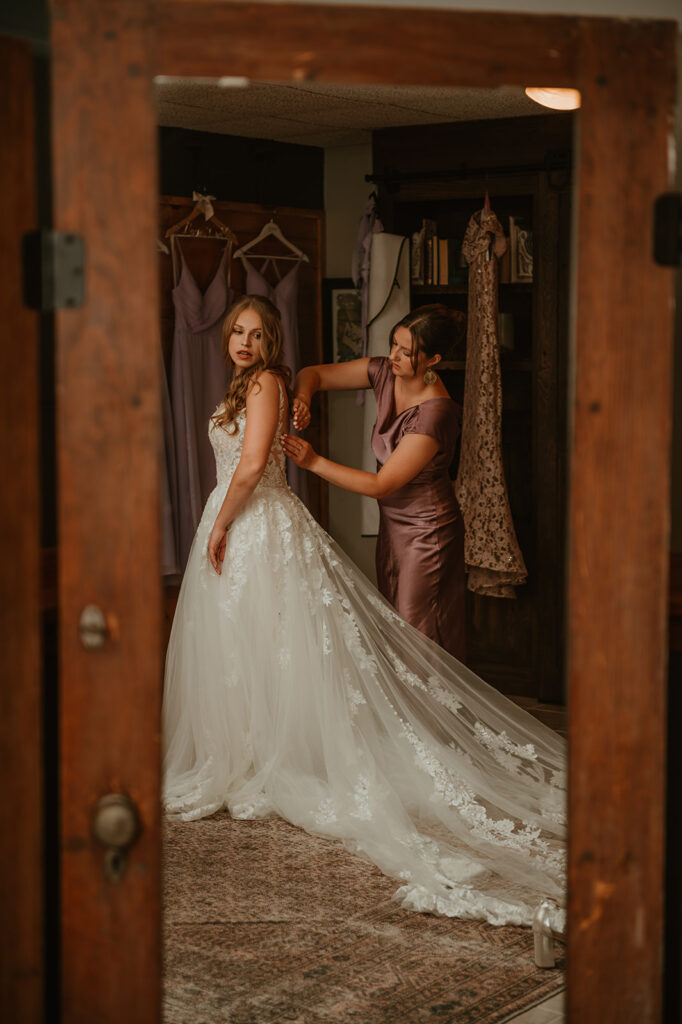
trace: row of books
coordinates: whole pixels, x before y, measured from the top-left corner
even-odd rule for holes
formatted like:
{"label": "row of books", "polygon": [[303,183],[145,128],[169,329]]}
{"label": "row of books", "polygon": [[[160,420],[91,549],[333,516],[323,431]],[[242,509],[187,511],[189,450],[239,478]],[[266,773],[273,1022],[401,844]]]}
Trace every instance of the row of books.
{"label": "row of books", "polygon": [[411,280],[413,285],[440,285],[454,287],[466,285],[468,266],[461,253],[461,239],[440,238],[437,233],[437,226],[435,220],[424,218],[420,230],[414,233],[411,240]]}
{"label": "row of books", "polygon": [[[420,230],[413,234],[411,240],[411,285],[435,285],[457,288],[466,286],[468,277],[468,265],[461,251],[462,239],[443,238],[438,236],[436,221],[424,217]],[[507,248],[499,263],[499,283],[531,282],[533,278],[532,233],[524,218],[509,216],[510,236],[507,240]]]}

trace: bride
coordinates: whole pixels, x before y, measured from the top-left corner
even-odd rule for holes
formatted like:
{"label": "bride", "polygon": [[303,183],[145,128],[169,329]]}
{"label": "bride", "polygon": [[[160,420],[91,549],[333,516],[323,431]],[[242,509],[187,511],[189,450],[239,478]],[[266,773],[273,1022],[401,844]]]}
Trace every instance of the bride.
{"label": "bride", "polygon": [[224,352],[234,377],[208,428],[217,466],[217,485],[208,499],[193,542],[178,601],[167,654],[163,711],[165,808],[169,814],[190,821],[226,808],[234,818],[253,819],[276,814],[313,834],[336,839],[401,883],[394,896],[405,908],[502,924],[530,925],[537,903],[547,896],[558,904],[552,926],[563,931],[565,799],[565,741],[493,689],[431,640],[401,619],[315,520],[287,486],[281,437],[288,429],[288,370],[281,364],[282,334],[278,311],[266,298],[246,295],[231,308],[223,326]]}

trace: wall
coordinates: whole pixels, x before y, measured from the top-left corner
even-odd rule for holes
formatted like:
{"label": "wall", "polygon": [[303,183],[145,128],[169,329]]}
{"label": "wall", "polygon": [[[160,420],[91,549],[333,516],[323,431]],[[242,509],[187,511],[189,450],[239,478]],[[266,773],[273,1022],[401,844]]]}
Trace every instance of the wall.
{"label": "wall", "polygon": [[[357,226],[372,187],[363,178],[371,171],[372,157],[370,140],[363,145],[327,148],[325,152],[324,199],[326,218],[326,261],[325,278],[350,278],[352,254],[355,242]],[[374,554],[375,538],[361,536],[360,528],[360,497],[329,485],[329,532],[368,577],[375,582]],[[329,393],[329,455],[332,460],[357,467],[361,465],[362,441],[362,407],[357,405],[355,393]]]}

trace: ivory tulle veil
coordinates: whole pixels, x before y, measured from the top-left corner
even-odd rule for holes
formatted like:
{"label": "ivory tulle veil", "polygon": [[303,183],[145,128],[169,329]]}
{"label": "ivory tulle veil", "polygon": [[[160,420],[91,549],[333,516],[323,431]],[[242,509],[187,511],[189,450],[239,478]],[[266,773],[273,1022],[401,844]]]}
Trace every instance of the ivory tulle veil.
{"label": "ivory tulle veil", "polygon": [[[274,440],[265,474],[230,529],[222,576],[216,575],[206,556],[207,540],[241,453],[246,413],[240,413],[235,435],[211,426],[210,435],[217,462],[218,482],[207,503],[192,546],[177,606],[167,657],[164,702],[164,801],[167,812],[187,820],[209,815],[223,807],[242,820],[277,814],[312,833],[336,839],[399,881],[396,898],[409,909],[485,920],[494,924],[530,924],[539,899],[550,896],[560,907],[564,899],[565,742],[400,618],[288,489],[278,435]],[[558,909],[552,926],[561,931],[564,913]],[[281,397],[282,427],[287,413]]]}

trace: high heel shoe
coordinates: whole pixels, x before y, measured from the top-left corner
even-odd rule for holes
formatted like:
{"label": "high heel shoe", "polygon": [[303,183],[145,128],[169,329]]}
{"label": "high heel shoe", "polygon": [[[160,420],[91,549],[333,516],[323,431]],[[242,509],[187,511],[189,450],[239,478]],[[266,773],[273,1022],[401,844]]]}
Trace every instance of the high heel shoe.
{"label": "high heel shoe", "polygon": [[542,968],[553,968],[555,964],[555,955],[552,929],[550,923],[553,906],[549,900],[543,900],[536,909],[533,919],[532,926],[534,937],[534,957],[536,966]]}

